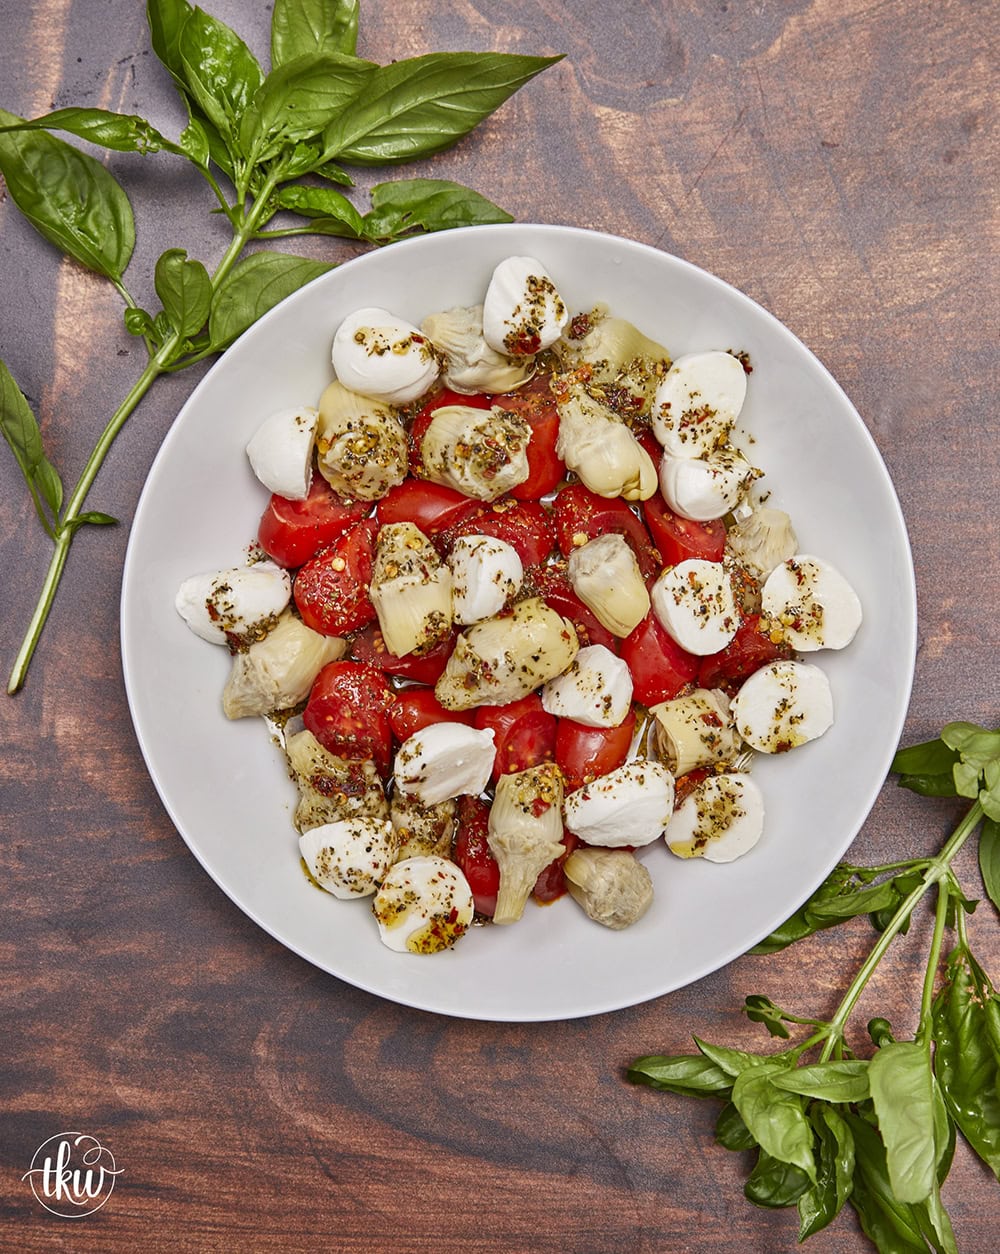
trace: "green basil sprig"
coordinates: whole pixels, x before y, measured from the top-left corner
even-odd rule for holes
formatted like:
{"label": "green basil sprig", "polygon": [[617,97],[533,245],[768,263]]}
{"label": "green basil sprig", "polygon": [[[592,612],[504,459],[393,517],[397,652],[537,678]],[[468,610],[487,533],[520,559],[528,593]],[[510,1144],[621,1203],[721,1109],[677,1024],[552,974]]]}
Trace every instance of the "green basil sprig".
{"label": "green basil sprig", "polygon": [[[45,238],[68,257],[111,281],[125,301],[124,326],[147,347],[147,363],[106,425],[74,489],[66,496],[58,471],[45,455],[37,418],[5,365],[0,361],[0,429],[15,457],[42,523],[53,542],[53,553],[34,612],[10,673],[9,694],[21,688],[55,595],[73,536],[80,525],[114,522],[109,515],[83,507],[114,437],[157,378],[222,351],[271,307],[333,265],[276,251],[249,251],[252,244],[304,235],[341,237],[380,246],[416,233],[511,220],[511,215],[475,191],[447,180],[422,178],[375,184],[366,210],[336,188],[354,187],[345,165],[380,166],[430,156],[458,142],[529,80],[559,59],[486,52],[438,52],[378,65],[357,56],[359,0],[274,0],[271,25],[271,70],[265,71],[238,32],[187,0],[147,0],[151,45],[180,95],[189,121],[174,141],[141,116],[90,108],[63,108],[31,120],[0,110],[0,169],[14,204]],[[213,268],[174,245],[155,262],[154,289],[161,309],[144,310],[131,295],[124,281],[136,240],[132,205],[124,188],[102,163],[58,136],[57,131],[116,152],[175,155],[194,164],[231,227],[231,241]]]}
{"label": "green basil sprig", "polygon": [[[972,804],[936,856],[875,867],[839,866],[797,913],[751,952],[770,954],[825,928],[867,915],[880,935],[831,1019],[796,1016],[758,993],[745,998],[744,1013],[780,1040],[791,1040],[790,1024],[807,1028],[803,1038],[774,1053],[755,1054],[695,1039],[698,1054],[638,1057],[625,1071],[629,1081],[667,1092],[722,1101],[714,1135],[721,1146],[737,1152],[757,1151],[743,1191],[749,1200],[762,1207],[798,1207],[800,1242],[830,1225],[849,1202],[863,1231],[882,1254],[957,1254],[955,1236],[940,1196],[959,1134],[1000,1181],[1000,998],[970,948],[967,922],[977,903],[963,892],[951,865],[959,851],[978,830],[986,893],[998,911],[997,869],[1000,822],[1000,732],[958,722],[947,725],[936,740],[898,751],[891,766],[901,785],[924,795],[968,798]],[[846,1028],[858,1001],[894,938],[905,931],[916,907],[934,889],[937,896],[915,1039],[898,1041],[884,1017],[867,1023],[873,1055],[859,1058],[847,1044]],[[945,934],[955,932],[955,943],[945,958]]]}

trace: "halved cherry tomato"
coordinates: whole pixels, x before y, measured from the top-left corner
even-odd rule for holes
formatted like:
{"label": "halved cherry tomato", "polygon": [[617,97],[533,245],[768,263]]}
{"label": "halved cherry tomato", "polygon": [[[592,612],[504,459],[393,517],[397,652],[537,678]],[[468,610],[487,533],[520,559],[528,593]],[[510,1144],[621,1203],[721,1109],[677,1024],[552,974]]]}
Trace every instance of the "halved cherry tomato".
{"label": "halved cherry tomato", "polygon": [[478,730],[494,730],[496,753],[493,772],[494,781],[502,774],[520,771],[555,758],[556,717],[545,710],[538,692],[534,692],[504,706],[486,705],[478,707],[475,712],[474,725]]}
{"label": "halved cherry tomato", "polygon": [[364,519],[340,536],[328,547],[307,562],[298,571],[293,582],[293,595],[303,621],[315,630],[331,636],[358,630],[377,616],[368,591],[373,569],[374,541],[377,525],[374,520]]}
{"label": "halved cherry tomato", "polygon": [[563,867],[568,856],[580,843],[579,838],[573,833],[564,828],[562,836],[565,851],[555,859],[540,873],[531,893],[538,902],[549,903],[564,895],[567,890]]}
{"label": "halved cherry tomato", "polygon": [[643,578],[647,580],[659,574],[661,563],[645,524],[621,497],[604,498],[586,488],[582,483],[577,482],[560,489],[553,502],[557,540],[562,554],[568,558],[575,548],[601,535],[615,533],[623,535],[634,551]]}
{"label": "halved cherry tomato", "polygon": [[610,728],[590,727],[565,718],[558,719],[555,747],[555,758],[563,775],[565,790],[570,792],[593,780],[614,770],[625,762],[633,737],[636,721],[635,712],[631,710],[619,726]]}
{"label": "halved cherry tomato", "polygon": [[454,860],[465,876],[472,891],[475,908],[480,914],[492,917],[495,911],[500,880],[500,869],[488,844],[489,805],[478,797],[466,795],[459,798],[457,810],[457,826],[453,850]]}
{"label": "halved cherry tomato", "polygon": [[432,536],[443,530],[456,525],[482,509],[482,503],[449,487],[409,477],[393,488],[377,503],[375,516],[380,526],[401,522],[412,522],[427,536]]}
{"label": "halved cherry tomato", "polygon": [[680,648],[651,612],[622,643],[621,655],[628,665],[632,675],[634,699],[647,707],[673,698],[697,676],[700,659]]}
{"label": "halved cherry tomato", "polygon": [[258,530],[258,543],[265,553],[281,566],[291,569],[300,566],[329,544],[367,513],[370,507],[366,502],[348,502],[336,494],[319,474],[314,474],[308,497],[303,500],[292,500],[273,494],[261,518]]}
{"label": "halved cherry tomato", "polygon": [[557,562],[547,565],[533,567],[525,573],[524,591],[540,596],[550,607],[571,621],[577,633],[581,646],[600,644],[617,653],[620,646],[620,640],[604,627],[593,613],[576,594],[568,580],[566,562]]}
{"label": "halved cherry tomato", "polygon": [[329,752],[349,760],[372,759],[381,774],[387,775],[391,764],[392,732],[389,714],[396,698],[384,676],[374,668],[358,662],[341,660],[329,663],[318,673],[302,716],[304,725]]}
{"label": "halved cherry tomato", "polygon": [[493,398],[484,394],[464,395],[446,388],[437,392],[427,400],[413,418],[408,433],[408,440],[411,473],[417,475],[422,474],[421,455],[421,444],[436,410],[447,406],[458,405],[487,409],[493,406]]}
{"label": "halved cherry tomato", "polygon": [[685,519],[672,511],[660,493],[656,492],[643,503],[645,519],[664,564],[669,567],[692,557],[712,561],[722,561],[726,538],[725,526],[721,519],[708,522],[699,522]]}
{"label": "halved cherry tomato", "polygon": [[459,722],[472,726],[474,716],[471,711],[451,711],[444,708],[437,700],[433,688],[420,686],[403,688],[395,694],[396,698],[389,712],[390,723],[397,740],[401,743],[410,736],[426,727],[438,722]]}
{"label": "halved cherry tomato", "polygon": [[731,642],[721,652],[703,657],[700,662],[698,673],[699,686],[707,688],[726,687],[732,689],[738,688],[747,678],[762,666],[775,660],[790,658],[793,652],[790,646],[783,642],[775,643],[760,627],[760,615],[752,614],[744,619]]}
{"label": "halved cherry tomato", "polygon": [[529,471],[528,478],[510,491],[510,495],[520,500],[537,500],[554,490],[566,475],[565,465],[555,452],[559,431],[559,416],[555,398],[549,386],[549,375],[542,373],[516,391],[499,395],[494,400],[494,404],[507,411],[515,413],[529,423],[531,431],[527,452]]}
{"label": "halved cherry tomato", "polygon": [[351,655],[355,660],[367,663],[388,674],[410,679],[424,684],[433,685],[443,672],[454,645],[454,633],[423,655],[409,654],[397,656],[387,650],[381,631],[377,625],[371,625],[355,637],[351,646]]}
{"label": "halved cherry tomato", "polygon": [[488,506],[482,507],[480,511],[437,537],[445,553],[457,537],[463,535],[489,535],[503,540],[516,550],[525,567],[539,564],[549,556],[555,544],[555,533],[549,512],[539,502],[514,500],[506,497]]}

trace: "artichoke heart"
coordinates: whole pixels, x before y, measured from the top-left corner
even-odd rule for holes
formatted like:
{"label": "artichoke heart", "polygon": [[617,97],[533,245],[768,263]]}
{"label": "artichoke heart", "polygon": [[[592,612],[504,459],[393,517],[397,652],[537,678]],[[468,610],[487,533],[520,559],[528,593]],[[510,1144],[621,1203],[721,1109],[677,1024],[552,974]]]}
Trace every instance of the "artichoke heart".
{"label": "artichoke heart", "polygon": [[560,420],[557,454],[591,491],[608,498],[620,496],[628,500],[646,500],[656,492],[658,485],[657,469],[649,455],[638,442],[628,427],[610,410],[592,397],[580,385],[573,385],[557,399]]}
{"label": "artichoke heart", "polygon": [[286,739],[285,750],[291,772],[299,791],[299,799],[293,818],[294,826],[300,833],[315,827],[356,817],[389,818],[389,809],[382,782],[372,761],[347,761],[328,752],[309,731],[301,731]]}
{"label": "artichoke heart", "polygon": [[509,613],[477,623],[458,636],[444,672],[435,686],[436,699],[447,709],[458,711],[489,704],[507,704],[522,697],[561,673],[572,663],[579,649],[579,642],[573,625],[537,597],[519,601]]}
{"label": "artichoke heart", "polygon": [[386,524],[379,531],[370,592],[387,650],[398,657],[413,653],[422,654],[432,649],[449,634],[452,624],[452,574],[427,537],[412,522]]}
{"label": "artichoke heart", "polygon": [[609,533],[598,537],[573,550],[568,560],[568,576],[576,594],[588,607],[608,631],[621,638],[628,636],[650,611],[650,598],[633,550],[621,534]]}
{"label": "artichoke heart", "polygon": [[388,405],[351,391],[338,381],[333,381],[320,397],[316,444],[319,470],[334,491],[346,497],[369,501],[381,499],[390,489],[404,481],[408,467],[408,451],[405,431],[394,410]]}
{"label": "artichoke heart", "polygon": [[424,805],[415,797],[397,789],[392,794],[390,817],[399,845],[395,861],[417,856],[432,856],[449,857],[456,823],[457,803],[453,798],[431,805]]}
{"label": "artichoke heart", "polygon": [[531,429],[526,420],[497,406],[490,410],[460,405],[449,405],[435,410],[421,444],[420,457],[425,478],[479,500],[492,502],[526,480],[529,472],[527,450]]}
{"label": "artichoke heart", "polygon": [[427,316],[421,326],[422,332],[445,357],[444,384],[455,392],[468,395],[482,393],[498,394],[513,391],[529,380],[534,372],[534,359],[529,357],[509,357],[490,347],[483,336],[482,319],[483,306],[454,308]]}
{"label": "artichoke heart", "polygon": [[741,751],[742,741],[735,728],[728,697],[720,690],[699,688],[686,695],[653,706],[650,711],[656,719],[655,732],[658,752],[675,776],[680,777],[699,767],[716,767],[733,762]]}
{"label": "artichoke heart", "polygon": [[323,635],[311,629],[287,609],[266,637],[251,644],[247,651],[234,655],[232,669],[222,697],[224,714],[230,719],[269,714],[291,708],[306,700],[314,680],[324,665],[342,657],[347,651],[347,642],[342,639]]}
{"label": "artichoke heart", "polygon": [[614,930],[621,930],[633,924],[645,914],[653,900],[653,884],[648,870],[629,852],[615,849],[582,847],[573,851],[565,861],[563,868],[569,893],[592,920]]}
{"label": "artichoke heart", "polygon": [[758,507],[729,530],[727,537],[728,546],[738,561],[761,579],[765,578],[779,565],[797,553],[798,543],[789,515],[782,510],[763,507]]}
{"label": "artichoke heart", "polygon": [[527,900],[541,871],[565,851],[561,813],[563,794],[562,776],[554,763],[544,763],[519,772],[502,775],[498,782],[488,822],[488,844],[500,868],[499,890],[493,920],[497,924],[512,923],[521,918]]}
{"label": "artichoke heart", "polygon": [[670,355],[664,347],[645,335],[627,320],[598,311],[588,317],[589,328],[580,340],[560,341],[560,356],[565,366],[577,369],[582,363],[590,367],[589,389],[596,394],[600,392],[611,408],[627,417],[648,409],[652,402],[658,383],[671,365]]}

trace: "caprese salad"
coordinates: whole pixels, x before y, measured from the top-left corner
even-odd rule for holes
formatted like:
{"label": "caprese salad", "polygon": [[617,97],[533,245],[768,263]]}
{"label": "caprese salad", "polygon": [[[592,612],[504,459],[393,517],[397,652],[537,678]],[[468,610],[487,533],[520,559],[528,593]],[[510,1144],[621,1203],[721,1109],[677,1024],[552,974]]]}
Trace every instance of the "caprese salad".
{"label": "caprese salad", "polygon": [[782,754],[825,733],[834,719],[831,689],[823,670],[800,655],[848,646],[862,622],[861,605],[849,582],[823,557],[801,553],[789,516],[765,503],[740,420],[752,368],[744,354],[713,348],[677,357],[620,316],[600,308],[571,316],[552,278],[534,257],[509,257],[497,266],[479,305],[432,313],[418,327],[382,308],[360,308],[332,330],[333,381],[312,404],[269,415],[246,446],[251,467],[268,493],[249,564],[186,579],[175,606],[193,632],[230,650],[233,666],[221,700],[227,717],[263,716],[284,726],[283,748],[299,794],[293,820],[308,876],[335,898],[369,898],[382,941],[399,952],[430,953],[451,947],[475,921],[517,922],[530,902],[570,895],[595,922],[620,930],[644,916],[654,895],[644,852],[657,843],[679,857],[728,862],[752,849],[764,831],[764,797],[746,768],[753,753]]}

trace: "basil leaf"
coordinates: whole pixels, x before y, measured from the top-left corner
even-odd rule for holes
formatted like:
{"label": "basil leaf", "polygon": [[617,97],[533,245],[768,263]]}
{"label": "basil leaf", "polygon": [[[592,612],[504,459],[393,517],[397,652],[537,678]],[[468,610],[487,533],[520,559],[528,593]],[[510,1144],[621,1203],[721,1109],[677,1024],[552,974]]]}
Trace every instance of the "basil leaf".
{"label": "basil leaf", "polygon": [[351,187],[355,185],[354,179],[332,162],[324,162],[323,164],[313,167],[310,172],[323,179],[341,186]]}
{"label": "basil leaf", "polygon": [[776,1158],[761,1149],[757,1161],[744,1186],[744,1194],[748,1200],[760,1207],[771,1208],[784,1208],[794,1205],[810,1186],[809,1178],[800,1168]]}
{"label": "basil leaf", "polygon": [[844,1117],[853,1138],[855,1153],[855,1167],[852,1192],[849,1199],[864,1232],[880,1251],[890,1251],[894,1254],[927,1254],[927,1248],[914,1207],[899,1201],[893,1194],[887,1171],[885,1148],[878,1134],[863,1117],[846,1113]]}
{"label": "basil leaf", "polygon": [[47,533],[54,538],[55,528],[63,497],[63,487],[58,473],[45,455],[40,429],[32,409],[4,362],[0,360],[0,429],[16,460],[31,494],[39,518]]}
{"label": "basil leaf", "polygon": [[946,969],[948,982],[938,995],[933,1008],[934,1070],[947,1108],[968,1143],[1000,1180],[1000,1066],[990,1032],[987,1008],[996,998],[985,975],[965,948],[960,946],[949,955]]}
{"label": "basil leaf", "polygon": [[61,130],[98,145],[112,150],[151,153],[164,149],[178,152],[177,148],[147,121],[138,115],[126,115],[95,108],[65,108],[19,124],[17,130]]}
{"label": "basil leaf", "polygon": [[731,1079],[728,1074],[701,1055],[683,1055],[673,1056],[651,1055],[638,1058],[626,1069],[626,1079],[632,1083],[687,1096],[715,1097],[728,1095],[731,1085]]}
{"label": "basil leaf", "polygon": [[173,329],[183,338],[191,337],[201,329],[208,317],[212,296],[211,280],[205,267],[200,261],[187,259],[187,252],[182,249],[176,248],[165,251],[156,262],[154,281],[156,292]]}
{"label": "basil leaf", "polygon": [[209,135],[205,123],[194,114],[189,112],[189,122],[180,135],[179,146],[184,154],[193,162],[200,167],[204,168],[208,166],[211,155]]}
{"label": "basil leaf", "polygon": [[343,54],[330,52],[308,54],[275,69],[267,77],[242,116],[239,131],[241,149],[255,163],[271,159],[286,145],[306,140],[322,132],[334,115],[354,99],[377,68],[374,63]]}
{"label": "basil leaf", "polygon": [[874,884],[819,901],[814,901],[809,904],[806,911],[807,918],[822,924],[828,922],[836,922],[866,914],[897,904],[898,900],[892,881],[886,881],[880,884]]}
{"label": "basil leaf", "polygon": [[941,738],[936,739],[898,750],[894,757],[890,766],[890,772],[901,775],[928,776],[949,775],[954,764],[959,758],[956,750],[944,743]]}
{"label": "basil leaf", "polygon": [[193,11],[192,6],[185,0],[147,0],[146,10],[153,52],[170,73],[182,94],[186,93],[186,81],[180,47],[180,31]]}
{"label": "basil leaf", "polygon": [[274,202],[277,208],[289,210],[313,220],[310,231],[320,234],[329,234],[358,239],[363,238],[364,225],[361,215],[350,201],[342,194],[330,188],[296,185],[279,188],[274,198]]}
{"label": "basil leaf", "polygon": [[66,530],[73,532],[85,525],[97,525],[102,526],[118,524],[118,519],[105,513],[97,511],[86,511],[76,516],[64,525]]}
{"label": "basil leaf", "polygon": [[933,1089],[930,1061],[926,1050],[916,1042],[890,1042],[878,1050],[869,1064],[869,1083],[880,1132],[885,1145],[890,1182],[896,1198],[901,1202],[918,1203],[928,1198],[935,1184],[936,1157],[933,1132],[934,1128]]}
{"label": "basil leaf", "polygon": [[[91,270],[120,282],[135,245],[135,229],[131,207],[123,189],[99,161],[45,131],[0,133],[0,168],[11,196],[22,213],[49,242]],[[0,125],[14,125],[24,120],[0,108]]]}
{"label": "basil leaf", "polygon": [[783,1021],[783,1011],[764,995],[750,995],[745,998],[744,1011],[750,1021],[764,1024],[771,1036],[783,1039],[788,1039],[790,1034]]}
{"label": "basil leaf", "polygon": [[356,48],[359,12],[358,0],[275,0],[271,28],[271,51],[272,65],[276,67],[306,54],[329,51],[353,54]]}
{"label": "basil leaf", "polygon": [[979,799],[988,822],[996,823],[1000,822],[1000,762],[990,762],[984,769],[984,777],[986,788],[979,793]]}
{"label": "basil leaf", "polygon": [[868,1064],[866,1060],[833,1060],[826,1062],[794,1068],[773,1078],[773,1083],[781,1090],[829,1102],[847,1103],[864,1101],[869,1097]]}
{"label": "basil leaf", "polygon": [[748,1068],[762,1065],[770,1061],[770,1059],[742,1051],[714,1045],[694,1036],[695,1043],[702,1054],[728,1075],[735,1078]]}
{"label": "basil leaf", "polygon": [[846,1122],[833,1107],[825,1104],[818,1104],[811,1109],[809,1118],[818,1140],[817,1175],[815,1183],[798,1198],[798,1208],[800,1224],[799,1239],[800,1243],[830,1224],[839,1214],[852,1192],[855,1160],[854,1139]]}
{"label": "basil leaf", "polygon": [[296,290],[334,267],[328,264],[282,253],[263,251],[251,255],[233,269],[216,291],[212,303],[209,318],[210,341],[213,349],[220,350],[230,344],[262,315]]}
{"label": "basil leaf", "polygon": [[808,900],[781,925],[750,950],[750,954],[759,955],[775,953],[798,941],[828,927],[836,926],[840,919],[818,920],[809,912],[814,904],[840,894],[853,878],[851,871],[839,864]]}
{"label": "basil leaf", "polygon": [[986,818],[983,822],[980,834],[978,852],[980,869],[986,892],[995,907],[1000,911],[1000,822],[991,818]]}
{"label": "basil leaf", "polygon": [[715,1140],[724,1147],[732,1151],[745,1151],[754,1148],[757,1144],[735,1106],[730,1100],[722,1109],[716,1121],[715,1132]]}
{"label": "basil leaf", "polygon": [[915,775],[902,775],[897,782],[899,786],[924,796],[956,796],[956,791],[954,777],[951,771],[945,774]]}
{"label": "basil leaf", "polygon": [[144,309],[133,307],[129,307],[124,311],[123,322],[128,333],[137,337],[157,338],[158,333],[152,316]]}
{"label": "basil leaf", "polygon": [[942,729],[941,738],[952,749],[957,750],[964,762],[981,770],[990,762],[1000,758],[1000,731],[989,731],[974,724],[963,722],[951,722]]}
{"label": "basil leaf", "polygon": [[430,232],[477,224],[512,222],[512,216],[476,191],[447,180],[418,178],[378,184],[371,189],[372,210],[364,218],[364,236],[376,243],[391,242],[411,232],[425,231]]}
{"label": "basil leaf", "polygon": [[325,134],[325,156],[364,165],[390,163],[431,155],[452,145],[496,109],[523,84],[560,59],[487,52],[447,52],[402,60],[377,69],[353,104],[331,123]]}
{"label": "basil leaf", "polygon": [[264,81],[264,76],[258,63],[244,42],[231,28],[195,7],[181,26],[177,41],[184,82],[199,107],[219,133],[233,158],[243,154],[239,142],[239,120]]}
{"label": "basil leaf", "polygon": [[941,1201],[939,1188],[935,1186],[930,1198],[920,1206],[914,1208],[921,1232],[937,1254],[959,1254],[956,1240],[949,1217]]}
{"label": "basil leaf", "polygon": [[764,1151],[783,1162],[798,1167],[811,1182],[816,1179],[816,1166],[813,1154],[813,1132],[804,1112],[803,1099],[777,1088],[772,1081],[774,1076],[789,1069],[785,1063],[765,1063],[746,1070],[737,1077],[733,1085],[732,1100],[751,1134]]}

